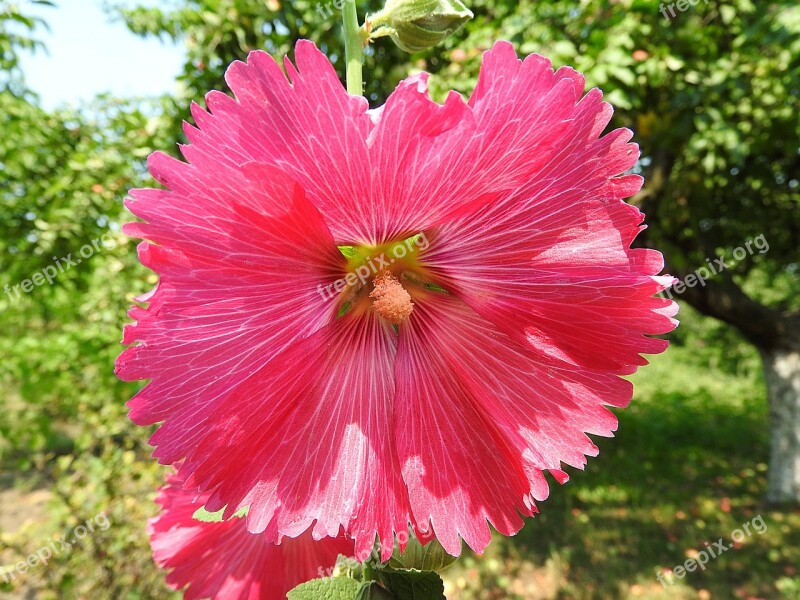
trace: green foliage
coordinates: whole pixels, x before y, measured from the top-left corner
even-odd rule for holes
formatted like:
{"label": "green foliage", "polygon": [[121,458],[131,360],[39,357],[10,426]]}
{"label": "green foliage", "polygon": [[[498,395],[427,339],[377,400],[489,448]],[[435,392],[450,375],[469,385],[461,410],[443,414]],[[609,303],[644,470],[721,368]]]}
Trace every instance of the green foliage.
{"label": "green foliage", "polygon": [[[19,57],[21,51],[37,51],[45,48],[33,35],[37,27],[44,26],[44,21],[21,13],[16,4],[9,2],[0,3],[0,95],[12,91],[18,94],[25,92],[22,82],[23,78],[20,70]],[[45,0],[28,0],[30,5],[53,6],[52,2]]]}
{"label": "green foliage", "polygon": [[313,580],[300,585],[290,592],[287,596],[288,600],[353,600],[362,585],[358,581],[345,577],[333,577]]}
{"label": "green foliage", "polygon": [[328,598],[335,600],[445,600],[443,582],[437,572],[406,568],[395,568],[387,564],[368,566],[342,576],[315,579],[298,586],[288,594],[289,600],[316,600],[320,598]]}
{"label": "green foliage", "polygon": [[370,581],[362,584],[354,600],[392,600],[393,598],[392,594],[385,588],[375,581]]}
{"label": "green foliage", "polygon": [[416,538],[412,537],[401,554],[398,547],[388,562],[382,563],[376,559],[372,559],[363,564],[356,563],[349,568],[338,565],[338,577],[318,579],[299,586],[291,593],[300,594],[289,598],[301,600],[328,589],[332,586],[346,586],[338,580],[357,582],[354,595],[347,587],[348,599],[363,600],[444,600],[444,584],[436,570],[442,570],[454,562],[455,558],[447,554],[437,541],[433,541],[423,546]]}
{"label": "green foliage", "polygon": [[[199,507],[192,516],[195,520],[202,522],[225,522],[224,515],[225,508],[219,510],[215,512],[208,512],[205,507]],[[243,507],[230,517],[230,519],[240,518],[246,516],[248,509],[247,507]]]}
{"label": "green foliage", "polygon": [[[145,36],[163,37],[184,42],[187,49],[187,59],[180,80],[185,86],[185,94],[177,100],[173,111],[175,140],[180,136],[180,121],[186,117],[188,100],[200,101],[209,90],[229,91],[222,77],[224,70],[232,61],[245,60],[250,50],[263,49],[275,56],[291,55],[296,39],[312,39],[331,58],[344,81],[344,46],[341,34],[341,13],[330,0],[188,0],[181,3],[172,2],[165,8],[119,8],[120,13],[132,31]],[[387,40],[367,49],[369,64],[365,93],[374,103],[382,103],[397,82],[407,75],[406,64],[409,56]],[[366,12],[375,13],[383,6],[382,0],[358,1],[359,16],[363,19]]]}
{"label": "green foliage", "polygon": [[445,600],[443,582],[437,573],[430,571],[424,571],[413,569],[395,569],[388,566],[384,566],[377,570],[379,578],[395,600]]}
{"label": "green foliage", "polygon": [[[130,385],[122,385],[114,376],[110,366],[118,350],[119,328],[132,292],[144,292],[148,276],[137,265],[133,242],[120,233],[120,222],[126,218],[120,201],[128,189],[143,182],[143,158],[157,145],[158,119],[147,115],[146,108],[111,100],[98,101],[90,113],[66,112],[46,113],[29,100],[6,93],[0,97],[0,129],[6,133],[0,140],[0,199],[5,214],[0,224],[0,270],[3,274],[0,314],[4,335],[0,340],[4,360],[0,364],[0,381],[6,382],[11,391],[1,429],[7,447],[0,446],[0,455],[26,449],[45,450],[57,427],[79,422],[81,413],[101,411],[111,401],[121,402],[133,392]],[[137,275],[138,287],[118,274]],[[125,427],[117,423],[113,428],[119,432]],[[11,381],[22,382],[19,387],[10,385]],[[23,282],[29,281],[27,294]]]}
{"label": "green foliage", "polygon": [[153,498],[165,471],[148,458],[147,430],[130,426],[124,405],[138,387],[120,382],[113,374],[113,361],[119,350],[120,329],[132,296],[155,283],[137,262],[134,243],[120,233],[121,222],[130,219],[121,204],[127,189],[145,184],[144,156],[167,143],[158,119],[163,103],[102,98],[81,110],[43,111],[17,71],[19,52],[39,46],[30,37],[37,22],[16,12],[0,14],[0,45],[11,79],[0,93],[0,201],[0,274],[0,324],[0,475],[15,473],[16,492],[2,479],[0,501],[7,503],[7,494],[46,494],[48,514],[32,517],[24,505],[4,505],[3,514],[19,514],[20,530],[0,537],[0,564],[12,563],[100,514],[106,515],[111,527],[95,531],[69,551],[60,553],[47,565],[3,586],[5,590],[20,589],[32,597],[152,598],[163,591],[163,584],[152,563],[143,525],[154,512]]}
{"label": "green foliage", "polygon": [[405,549],[401,552],[399,548],[396,548],[389,562],[390,567],[405,569],[416,569],[424,571],[441,571],[446,568],[456,560],[456,558],[446,553],[444,549],[437,540],[433,540],[423,546],[414,536],[409,541]]}

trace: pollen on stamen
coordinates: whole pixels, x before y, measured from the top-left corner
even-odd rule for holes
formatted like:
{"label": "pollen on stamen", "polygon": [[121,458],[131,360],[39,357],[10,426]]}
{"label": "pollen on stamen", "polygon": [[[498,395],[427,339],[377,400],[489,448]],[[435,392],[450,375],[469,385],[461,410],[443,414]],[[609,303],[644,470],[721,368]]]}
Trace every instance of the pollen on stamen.
{"label": "pollen on stamen", "polygon": [[369,296],[374,299],[372,306],[378,314],[392,323],[398,325],[405,321],[411,313],[414,306],[410,295],[403,287],[397,278],[387,271],[382,271],[373,281],[374,289]]}

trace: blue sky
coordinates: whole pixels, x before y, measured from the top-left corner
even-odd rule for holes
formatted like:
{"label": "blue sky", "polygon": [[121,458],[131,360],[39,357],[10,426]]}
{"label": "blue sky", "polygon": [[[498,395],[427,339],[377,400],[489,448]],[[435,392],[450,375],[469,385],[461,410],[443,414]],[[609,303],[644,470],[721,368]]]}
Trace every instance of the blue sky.
{"label": "blue sky", "polygon": [[[48,51],[24,56],[23,67],[28,85],[40,95],[44,106],[48,108],[65,104],[76,104],[91,99],[99,93],[106,92],[123,97],[152,95],[175,91],[175,76],[180,73],[184,56],[182,48],[152,39],[143,40],[130,33],[121,22],[112,22],[102,8],[103,0],[55,0],[56,8],[41,7],[29,4],[22,9],[24,13],[43,17],[49,24],[50,32],[40,28],[37,37],[46,44]],[[127,5],[155,5],[160,3],[154,0],[128,0]],[[26,0],[16,0],[17,4],[26,5]]]}

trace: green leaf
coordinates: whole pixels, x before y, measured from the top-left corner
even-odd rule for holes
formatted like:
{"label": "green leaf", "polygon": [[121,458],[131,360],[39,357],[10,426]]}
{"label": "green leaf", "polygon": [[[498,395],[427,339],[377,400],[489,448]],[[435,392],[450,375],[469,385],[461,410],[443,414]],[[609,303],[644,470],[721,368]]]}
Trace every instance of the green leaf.
{"label": "green leaf", "polygon": [[396,600],[446,600],[444,593],[444,585],[439,575],[431,571],[422,571],[414,569],[395,569],[387,565],[376,570],[381,580]]}
{"label": "green leaf", "polygon": [[390,560],[389,565],[394,568],[401,569],[414,569],[422,571],[442,571],[456,560],[456,558],[448,554],[436,539],[423,546],[415,537],[411,537],[405,549],[402,553],[396,548]]}
{"label": "green leaf", "polygon": [[364,582],[359,590],[354,600],[395,600],[395,596],[385,588],[375,581]]}
{"label": "green leaf", "polygon": [[359,591],[360,584],[356,580],[344,577],[338,577],[334,578],[327,578],[317,579],[301,584],[289,592],[287,596],[288,600],[353,600]]}
{"label": "green leaf", "polygon": [[206,510],[205,507],[200,507],[193,513],[192,518],[195,520],[202,522],[222,522],[222,517],[224,512],[224,508],[216,512],[212,513]]}
{"label": "green leaf", "polygon": [[[213,513],[206,510],[205,507],[199,507],[191,517],[195,520],[202,522],[222,522],[225,508],[219,510]],[[242,508],[233,515],[230,519],[237,518],[246,516],[249,510],[249,506]]]}

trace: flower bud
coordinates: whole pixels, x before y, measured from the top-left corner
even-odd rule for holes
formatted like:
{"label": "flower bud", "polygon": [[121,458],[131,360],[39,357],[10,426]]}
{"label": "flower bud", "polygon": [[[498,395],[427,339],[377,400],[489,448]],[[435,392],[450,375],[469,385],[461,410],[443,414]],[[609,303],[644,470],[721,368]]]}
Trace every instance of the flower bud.
{"label": "flower bud", "polygon": [[367,19],[367,23],[371,30],[371,38],[390,36],[397,46],[410,53],[421,51],[434,47],[455,32],[473,17],[473,13],[459,0],[388,0],[383,10]]}

